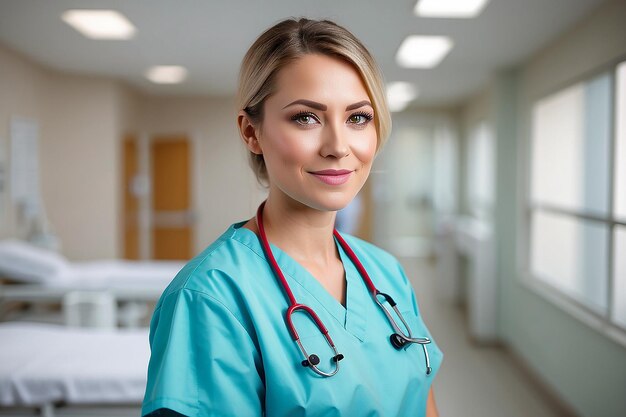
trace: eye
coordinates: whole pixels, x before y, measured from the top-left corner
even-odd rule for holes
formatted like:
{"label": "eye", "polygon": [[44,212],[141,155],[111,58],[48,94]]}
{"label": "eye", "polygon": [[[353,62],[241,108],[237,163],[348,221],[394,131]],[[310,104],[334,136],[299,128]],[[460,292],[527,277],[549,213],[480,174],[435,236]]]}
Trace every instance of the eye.
{"label": "eye", "polygon": [[315,115],[313,113],[307,112],[301,112],[292,116],[291,119],[292,120],[301,125],[311,125],[317,123],[317,119]]}
{"label": "eye", "polygon": [[369,113],[364,112],[361,112],[353,114],[348,118],[348,122],[352,124],[359,125],[365,125],[370,122],[373,118],[373,115]]}

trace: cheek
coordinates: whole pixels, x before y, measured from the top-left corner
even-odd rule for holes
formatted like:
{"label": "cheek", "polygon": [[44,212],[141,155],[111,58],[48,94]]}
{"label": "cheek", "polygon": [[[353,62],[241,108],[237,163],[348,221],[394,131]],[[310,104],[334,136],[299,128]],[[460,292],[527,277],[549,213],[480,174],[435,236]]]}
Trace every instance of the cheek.
{"label": "cheek", "polygon": [[376,152],[377,138],[376,130],[367,131],[367,135],[363,135],[356,140],[353,145],[352,149],[356,157],[365,164],[366,164],[372,161]]}
{"label": "cheek", "polygon": [[277,123],[265,132],[265,157],[270,163],[274,162],[283,166],[288,165],[300,164],[304,162],[314,154],[316,147],[316,141],[312,132],[307,132]]}

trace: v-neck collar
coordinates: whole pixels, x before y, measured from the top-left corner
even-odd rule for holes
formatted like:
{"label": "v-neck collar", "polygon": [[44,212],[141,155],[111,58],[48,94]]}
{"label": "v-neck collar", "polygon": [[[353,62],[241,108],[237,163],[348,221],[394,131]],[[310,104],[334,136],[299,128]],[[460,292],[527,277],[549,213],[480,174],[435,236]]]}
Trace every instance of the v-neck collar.
{"label": "v-neck collar", "polygon": [[[361,341],[363,341],[366,325],[366,302],[373,302],[365,284],[357,269],[338,241],[334,238],[345,271],[346,287],[346,308],[327,291],[319,281],[305,268],[289,255],[271,242],[270,247],[278,264],[290,285],[293,281],[298,284],[312,297],[347,331]],[[266,260],[259,238],[253,231],[242,227],[247,221],[243,221],[231,225],[232,232],[231,237],[246,245],[261,257]],[[296,302],[306,303],[296,298]]]}

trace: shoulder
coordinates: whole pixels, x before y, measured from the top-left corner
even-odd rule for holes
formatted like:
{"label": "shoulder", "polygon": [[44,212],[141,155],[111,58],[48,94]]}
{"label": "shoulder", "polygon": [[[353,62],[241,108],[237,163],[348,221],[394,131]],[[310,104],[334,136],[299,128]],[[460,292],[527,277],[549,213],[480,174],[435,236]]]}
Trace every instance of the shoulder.
{"label": "shoulder", "polygon": [[253,298],[257,289],[267,278],[261,273],[263,260],[259,255],[251,236],[242,233],[238,235],[232,224],[224,233],[184,266],[164,291],[156,305],[151,322],[151,341],[158,327],[169,328],[175,323],[178,328],[192,328],[199,322],[209,323],[213,326],[226,325],[241,328],[251,337],[254,333],[253,321],[247,302]]}
{"label": "shoulder", "polygon": [[228,304],[229,299],[233,298],[233,294],[244,291],[251,281],[250,277],[254,275],[263,259],[258,249],[252,243],[249,236],[241,237],[241,233],[236,232],[234,223],[219,237],[185,265],[171,282],[162,294],[159,305],[167,298],[184,290],[196,292],[220,302]]}

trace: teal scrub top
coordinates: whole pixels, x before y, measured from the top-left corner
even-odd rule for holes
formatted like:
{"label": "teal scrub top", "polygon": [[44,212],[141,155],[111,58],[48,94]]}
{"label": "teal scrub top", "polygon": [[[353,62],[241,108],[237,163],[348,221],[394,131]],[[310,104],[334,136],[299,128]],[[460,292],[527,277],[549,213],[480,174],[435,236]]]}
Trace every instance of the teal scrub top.
{"label": "teal scrub top", "polygon": [[[345,308],[303,267],[272,243],[271,248],[298,302],[313,308],[328,330],[339,352],[345,356],[336,375],[324,379],[300,364],[304,358],[285,325],[285,313],[290,304],[265,257],[257,235],[243,226],[243,221],[231,225],[226,232],[182,269],[161,296],[152,318],[150,332],[151,355],[142,415],[164,408],[189,416],[290,416],[405,416],[416,417],[425,416],[428,392],[444,356],[423,322],[413,290],[400,264],[393,256],[369,243],[347,234],[342,235],[364,266],[377,288],[393,297],[411,329],[414,337],[429,337],[433,342],[427,346],[433,371],[427,377],[423,349],[416,343],[397,351],[390,343],[391,325],[371,296],[359,273],[340,245],[336,242],[344,266],[347,285]],[[333,352],[306,313],[296,312],[292,318],[305,348],[320,357],[322,370],[331,371]]]}

